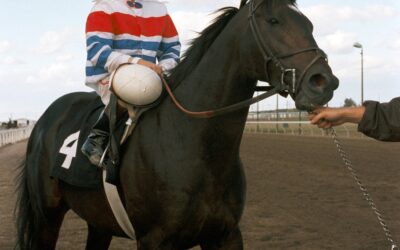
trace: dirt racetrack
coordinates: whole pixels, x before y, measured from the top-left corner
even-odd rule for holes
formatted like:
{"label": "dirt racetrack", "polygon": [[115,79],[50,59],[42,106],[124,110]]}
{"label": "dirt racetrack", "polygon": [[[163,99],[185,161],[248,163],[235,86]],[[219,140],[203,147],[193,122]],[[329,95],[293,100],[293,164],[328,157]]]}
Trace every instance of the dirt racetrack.
{"label": "dirt racetrack", "polygon": [[[244,239],[245,249],[343,249],[347,250],[358,249],[391,249],[375,216],[363,199],[357,186],[344,167],[330,138],[262,135],[246,134],[243,139],[241,154],[246,169],[247,181],[247,201],[241,224]],[[348,139],[342,141],[347,152],[361,178],[366,184],[378,206],[388,218],[388,225],[396,239],[400,240],[400,143],[384,143],[366,139]],[[15,230],[12,213],[15,201],[14,184],[15,169],[23,156],[26,142],[0,148],[0,250],[13,248]],[[70,211],[64,223],[57,249],[85,249],[86,224]],[[134,242],[124,239],[114,239],[110,249],[133,249]]]}

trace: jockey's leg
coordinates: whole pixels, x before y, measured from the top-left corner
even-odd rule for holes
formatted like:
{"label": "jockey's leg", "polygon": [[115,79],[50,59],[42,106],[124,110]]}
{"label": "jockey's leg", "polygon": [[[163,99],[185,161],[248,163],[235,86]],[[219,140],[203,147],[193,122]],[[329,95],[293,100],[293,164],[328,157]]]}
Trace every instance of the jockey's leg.
{"label": "jockey's leg", "polygon": [[[88,137],[82,146],[81,150],[84,155],[88,157],[88,158],[92,164],[100,167],[102,157],[105,149],[109,141],[109,132],[110,130],[109,119],[105,110],[108,108],[106,107],[99,117],[97,121],[92,128]],[[123,117],[127,110],[119,104],[117,106],[117,120],[119,120]]]}
{"label": "jockey's leg", "polygon": [[[109,141],[110,122],[106,112],[105,111],[108,107],[110,101],[110,97],[111,93],[108,83],[106,84],[99,84],[97,92],[105,106],[106,106],[104,110],[100,115],[97,121],[94,125],[88,137],[82,146],[81,150],[84,155],[88,157],[88,158],[92,164],[100,167],[102,157],[105,149]],[[117,120],[121,118],[126,111],[126,109],[117,102]]]}
{"label": "jockey's leg", "polygon": [[99,82],[98,87],[96,91],[106,108],[101,113],[97,121],[93,126],[90,132],[88,137],[82,146],[81,150],[84,155],[88,157],[88,158],[92,164],[100,167],[100,161],[109,140],[109,119],[107,116],[105,111],[110,101],[110,97],[111,93],[110,91],[108,82]]}
{"label": "jockey's leg", "polygon": [[104,110],[100,115],[97,121],[92,128],[88,137],[82,146],[81,150],[84,155],[87,156],[91,163],[97,166],[100,166],[102,156],[107,145],[109,140],[109,119]]}

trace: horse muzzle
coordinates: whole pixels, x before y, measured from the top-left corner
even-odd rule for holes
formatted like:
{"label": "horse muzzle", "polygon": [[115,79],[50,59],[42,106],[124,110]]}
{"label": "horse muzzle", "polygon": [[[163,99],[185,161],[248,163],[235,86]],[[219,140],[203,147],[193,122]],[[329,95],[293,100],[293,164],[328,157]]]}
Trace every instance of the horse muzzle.
{"label": "horse muzzle", "polygon": [[339,84],[339,80],[332,72],[329,66],[325,65],[316,65],[310,69],[305,76],[303,80],[301,88],[295,100],[296,108],[302,110],[311,111],[317,107],[322,106],[329,102],[332,99],[334,91],[338,88]]}

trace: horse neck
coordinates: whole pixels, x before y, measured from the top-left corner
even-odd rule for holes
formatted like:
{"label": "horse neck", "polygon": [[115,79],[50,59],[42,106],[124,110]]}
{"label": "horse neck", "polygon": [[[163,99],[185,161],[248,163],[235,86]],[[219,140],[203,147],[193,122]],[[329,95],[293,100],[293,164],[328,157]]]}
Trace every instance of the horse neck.
{"label": "horse neck", "polygon": [[253,88],[254,84],[249,84],[249,81],[242,74],[241,66],[236,58],[234,57],[235,51],[229,47],[229,42],[219,46],[216,44],[211,47],[193,72],[184,80],[176,91],[176,95],[179,96],[182,103],[190,109],[195,111],[216,109],[230,105],[251,97],[254,91]]}
{"label": "horse neck", "polygon": [[[235,58],[238,54],[233,45],[235,37],[234,30],[230,31],[223,31],[205,54],[194,71],[184,80],[176,90],[175,94],[185,107],[193,111],[200,111],[216,109],[230,105],[244,100],[249,98],[253,95],[255,82],[248,79],[243,75],[239,59]],[[183,117],[184,121],[191,120],[196,120],[195,125],[196,129],[192,131],[191,137],[197,136],[204,137],[211,136],[214,143],[222,142],[227,145],[231,145],[238,150],[247,116],[248,108],[225,115],[209,119],[205,119],[201,121],[195,118]],[[175,119],[182,119],[182,114],[181,115]],[[221,130],[218,134],[214,131]],[[208,133],[213,130],[214,133]]]}

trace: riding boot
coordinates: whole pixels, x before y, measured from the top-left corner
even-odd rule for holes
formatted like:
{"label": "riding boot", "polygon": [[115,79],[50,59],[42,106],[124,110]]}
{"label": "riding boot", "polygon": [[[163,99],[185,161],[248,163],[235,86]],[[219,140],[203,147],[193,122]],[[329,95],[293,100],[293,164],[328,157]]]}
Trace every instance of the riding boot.
{"label": "riding boot", "polygon": [[84,155],[88,157],[89,160],[92,164],[100,167],[102,157],[109,140],[109,119],[104,110],[92,128],[88,137],[82,146],[81,151]]}

